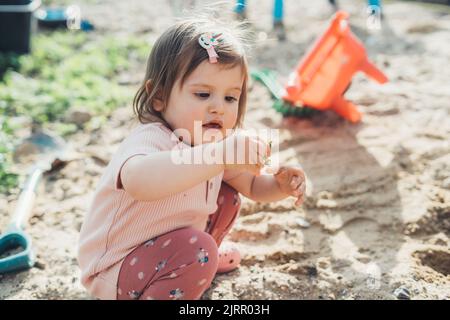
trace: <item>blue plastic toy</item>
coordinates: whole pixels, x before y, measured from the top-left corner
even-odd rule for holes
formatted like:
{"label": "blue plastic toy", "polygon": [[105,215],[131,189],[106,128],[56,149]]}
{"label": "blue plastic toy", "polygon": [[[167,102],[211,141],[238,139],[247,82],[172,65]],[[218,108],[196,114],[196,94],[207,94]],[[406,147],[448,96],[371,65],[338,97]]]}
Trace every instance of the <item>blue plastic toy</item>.
{"label": "blue plastic toy", "polygon": [[71,6],[67,8],[53,8],[39,9],[35,14],[38,21],[38,26],[46,28],[53,29],[61,27],[64,28],[72,28],[79,29],[83,31],[90,31],[94,30],[94,25],[89,21],[85,19],[81,19],[81,14],[79,10],[71,10]]}
{"label": "blue plastic toy", "polygon": [[[278,23],[283,21],[283,0],[274,0],[273,13],[273,20],[274,24]],[[239,14],[243,14],[245,12],[246,6],[246,0],[237,0],[235,8],[235,12]]]}
{"label": "blue plastic toy", "polygon": [[59,137],[50,135],[43,132],[36,132],[26,139],[23,144],[37,151],[38,157],[24,186],[21,191],[12,219],[5,233],[0,236],[0,257],[3,256],[0,260],[0,274],[29,268],[34,265],[35,259],[32,249],[32,243],[31,239],[22,229],[32,211],[33,205],[36,198],[36,190],[42,177],[45,172],[50,170],[57,165],[66,149],[65,142]]}

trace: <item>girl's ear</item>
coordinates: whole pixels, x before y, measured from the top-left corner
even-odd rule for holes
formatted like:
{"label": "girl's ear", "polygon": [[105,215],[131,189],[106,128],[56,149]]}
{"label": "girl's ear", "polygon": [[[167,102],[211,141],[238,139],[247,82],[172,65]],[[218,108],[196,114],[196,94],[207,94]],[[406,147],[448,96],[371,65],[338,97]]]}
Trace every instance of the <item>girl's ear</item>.
{"label": "girl's ear", "polygon": [[[164,104],[161,95],[161,90],[158,90],[156,94],[153,98],[152,106],[154,110],[159,112],[163,111],[164,107]],[[151,95],[150,94],[152,91],[152,84],[151,80],[147,80],[145,84],[145,88],[147,95]]]}
{"label": "girl's ear", "polygon": [[155,111],[162,112],[164,109],[164,105],[163,100],[158,97],[154,97],[153,102],[153,107]]}
{"label": "girl's ear", "polygon": [[150,95],[152,88],[152,84],[151,80],[147,80],[145,83],[145,88],[147,95]]}

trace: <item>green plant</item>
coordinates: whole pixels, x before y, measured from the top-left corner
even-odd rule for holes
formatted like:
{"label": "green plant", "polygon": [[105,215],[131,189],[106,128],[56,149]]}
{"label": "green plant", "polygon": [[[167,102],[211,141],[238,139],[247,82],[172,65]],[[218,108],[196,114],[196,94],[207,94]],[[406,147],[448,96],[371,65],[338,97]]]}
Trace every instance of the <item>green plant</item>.
{"label": "green plant", "polygon": [[119,106],[129,105],[136,88],[118,85],[118,76],[123,72],[136,69],[144,64],[150,48],[142,39],[133,37],[119,38],[111,36],[100,37],[95,34],[64,31],[41,33],[33,38],[33,52],[29,55],[19,56],[11,54],[5,55],[0,54],[0,70],[5,70],[0,85],[0,115],[1,127],[0,154],[1,158],[0,173],[0,192],[2,193],[17,182],[17,177],[9,171],[11,159],[12,146],[10,142],[15,132],[7,120],[17,117],[27,117],[33,122],[45,127],[49,127],[62,135],[69,135],[77,130],[76,126],[64,122],[66,111],[72,107],[82,107],[90,112],[94,117],[98,116],[103,117]]}
{"label": "green plant", "polygon": [[4,118],[0,117],[0,181],[0,193],[5,193],[9,190],[17,185],[18,179],[18,175],[11,172],[10,167],[13,147],[11,141],[10,143],[10,138],[13,132],[12,128],[9,125],[8,121]]}

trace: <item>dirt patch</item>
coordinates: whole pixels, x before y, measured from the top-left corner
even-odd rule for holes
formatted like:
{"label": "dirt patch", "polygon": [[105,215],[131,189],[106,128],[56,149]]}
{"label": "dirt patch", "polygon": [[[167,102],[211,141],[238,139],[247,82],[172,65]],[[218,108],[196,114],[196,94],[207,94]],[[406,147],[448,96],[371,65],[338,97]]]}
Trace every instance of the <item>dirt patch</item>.
{"label": "dirt patch", "polygon": [[428,250],[424,252],[415,252],[414,256],[419,259],[421,264],[425,266],[429,267],[435,271],[445,276],[450,276],[450,253],[445,251]]}

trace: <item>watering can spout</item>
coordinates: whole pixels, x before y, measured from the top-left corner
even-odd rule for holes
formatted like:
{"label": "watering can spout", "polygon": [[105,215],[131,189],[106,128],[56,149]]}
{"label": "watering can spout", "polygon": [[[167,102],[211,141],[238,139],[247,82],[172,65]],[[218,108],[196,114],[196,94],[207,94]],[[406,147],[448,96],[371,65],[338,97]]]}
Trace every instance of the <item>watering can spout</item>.
{"label": "watering can spout", "polygon": [[388,79],[381,70],[376,67],[373,63],[366,59],[361,66],[360,69],[363,72],[369,77],[381,84],[387,83]]}

